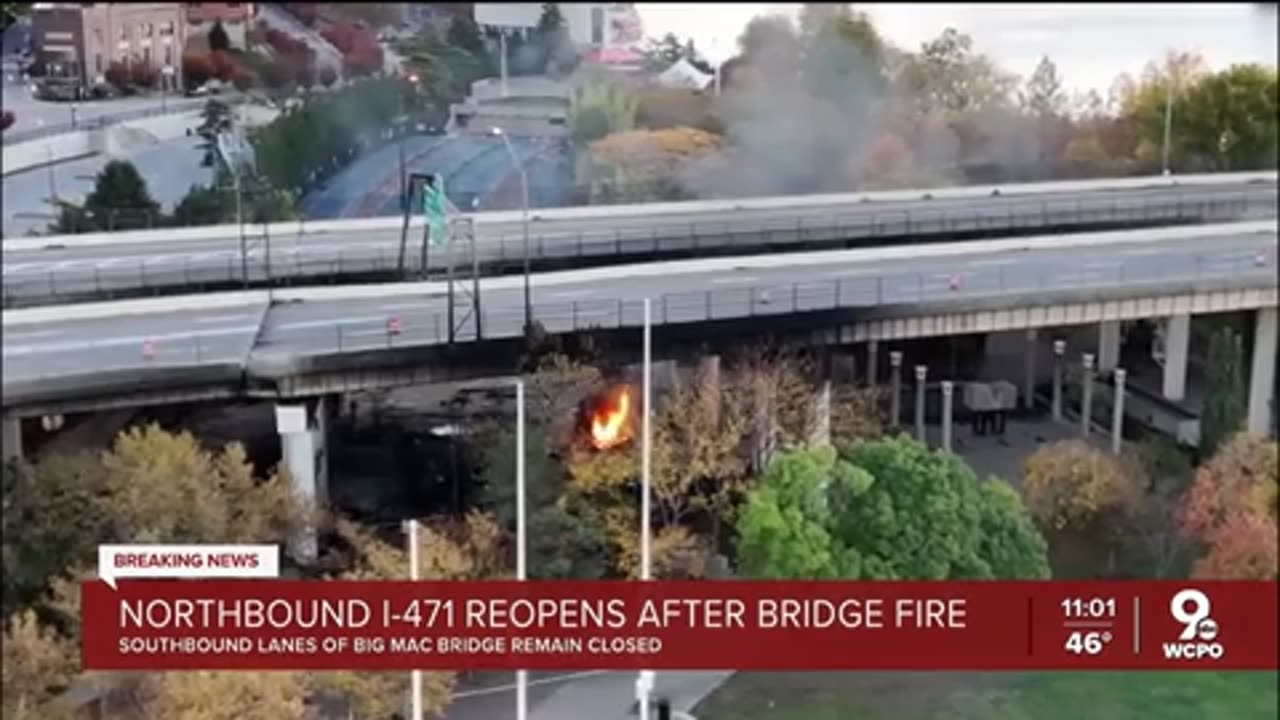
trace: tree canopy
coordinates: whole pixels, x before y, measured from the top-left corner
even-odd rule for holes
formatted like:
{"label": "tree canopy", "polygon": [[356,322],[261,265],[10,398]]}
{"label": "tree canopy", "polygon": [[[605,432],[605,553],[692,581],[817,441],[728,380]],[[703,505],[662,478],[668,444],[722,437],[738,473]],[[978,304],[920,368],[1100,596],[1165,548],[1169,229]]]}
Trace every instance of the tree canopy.
{"label": "tree canopy", "polygon": [[936,454],[912,440],[897,438],[859,444],[840,452],[827,448],[787,451],[774,458],[737,518],[737,556],[741,572],[752,577],[775,578],[914,579],[1047,578],[1046,545],[1015,493],[997,479],[979,480],[963,462],[950,454]]}
{"label": "tree canopy", "polygon": [[1181,507],[1181,526],[1184,533],[1199,544],[1203,552],[1193,567],[1194,576],[1212,579],[1252,579],[1273,580],[1277,578],[1277,506],[1280,477],[1280,448],[1275,441],[1241,432],[1223,443],[1215,455],[1199,469]]}

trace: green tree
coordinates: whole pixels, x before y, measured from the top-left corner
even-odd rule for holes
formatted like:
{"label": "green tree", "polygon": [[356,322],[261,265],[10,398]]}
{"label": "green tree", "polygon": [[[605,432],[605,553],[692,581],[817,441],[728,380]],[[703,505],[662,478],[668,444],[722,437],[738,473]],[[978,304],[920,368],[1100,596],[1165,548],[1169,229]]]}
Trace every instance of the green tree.
{"label": "green tree", "polygon": [[1039,62],[1020,94],[1019,98],[1024,110],[1035,117],[1047,117],[1060,116],[1066,113],[1067,99],[1056,65],[1045,55]]}
{"label": "green tree", "polygon": [[[564,468],[550,456],[547,429],[537,424],[526,432],[526,498],[529,577],[536,579],[596,579],[604,577],[609,570],[608,548],[600,518],[589,505],[566,497],[568,486]],[[514,433],[498,431],[485,442],[482,500],[481,505],[493,512],[497,521],[513,535],[516,523],[515,469],[516,447]]]}
{"label": "green tree", "polygon": [[211,52],[226,52],[230,50],[231,45],[229,36],[222,24],[218,19],[208,33],[208,41]]}
{"label": "green tree", "polygon": [[738,561],[744,574],[759,577],[885,579],[1047,578],[1046,544],[1015,494],[997,479],[978,480],[967,466],[953,455],[935,454],[913,440],[897,438],[863,443],[838,453],[829,449],[791,451],[777,455],[738,516]]}
{"label": "green tree", "polygon": [[1208,388],[1201,420],[1200,441],[1199,448],[1202,457],[1211,457],[1226,439],[1241,429],[1245,415],[1244,388],[1241,345],[1239,336],[1228,327],[1218,329],[1211,337],[1208,352]]}
{"label": "green tree", "polygon": [[29,15],[32,3],[8,2],[0,3],[0,29],[8,28],[14,22],[20,18],[25,17]]}
{"label": "green tree", "polygon": [[86,197],[82,206],[64,202],[60,207],[59,215],[51,230],[57,233],[71,233],[136,229],[154,227],[160,218],[159,205],[152,199],[145,181],[131,162],[113,159],[107,163],[95,178],[94,188]]}
{"label": "green tree", "polygon": [[478,57],[486,53],[486,49],[478,27],[470,15],[460,14],[453,18],[446,32],[446,40],[448,44],[472,54]]}
{"label": "green tree", "polygon": [[1276,68],[1252,64],[1236,65],[1198,80],[1175,103],[1173,120],[1179,153],[1190,165],[1189,170],[1228,172],[1277,167],[1277,136],[1280,131],[1280,89]]}

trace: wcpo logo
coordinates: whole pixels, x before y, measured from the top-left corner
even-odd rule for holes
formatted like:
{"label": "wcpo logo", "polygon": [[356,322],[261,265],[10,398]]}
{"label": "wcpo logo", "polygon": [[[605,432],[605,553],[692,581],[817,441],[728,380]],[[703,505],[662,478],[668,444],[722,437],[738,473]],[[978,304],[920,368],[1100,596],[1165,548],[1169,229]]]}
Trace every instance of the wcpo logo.
{"label": "wcpo logo", "polygon": [[1173,618],[1184,626],[1176,642],[1163,643],[1164,658],[1170,660],[1199,660],[1207,658],[1217,660],[1224,656],[1224,646],[1216,641],[1219,633],[1218,625],[1211,616],[1211,603],[1207,595],[1202,591],[1193,589],[1184,589],[1175,594],[1170,603],[1170,612]]}

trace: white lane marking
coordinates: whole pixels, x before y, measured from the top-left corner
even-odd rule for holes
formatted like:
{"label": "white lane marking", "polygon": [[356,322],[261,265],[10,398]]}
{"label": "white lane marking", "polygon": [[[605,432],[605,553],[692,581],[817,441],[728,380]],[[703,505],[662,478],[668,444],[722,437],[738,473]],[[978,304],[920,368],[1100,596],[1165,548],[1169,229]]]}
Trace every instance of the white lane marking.
{"label": "white lane marking", "polygon": [[1006,266],[1020,262],[1021,258],[1000,258],[996,259],[977,260],[966,262],[965,265],[971,267],[991,267]]}
{"label": "white lane marking", "polygon": [[385,315],[377,316],[351,317],[340,317],[317,320],[292,322],[275,326],[272,330],[279,331],[299,330],[320,327],[334,327],[340,325],[351,325],[370,322],[384,322],[389,318]]}
{"label": "white lane marking", "polygon": [[20,274],[28,272],[34,272],[41,271],[49,265],[46,263],[23,263],[9,264],[5,263],[2,268],[4,275],[15,274]]}
{"label": "white lane marking", "polygon": [[160,261],[163,256],[153,258],[139,257],[120,257],[107,259],[94,263],[99,267],[110,267],[129,263],[140,264],[147,261]]}
{"label": "white lane marking", "polygon": [[71,260],[69,261],[63,261],[55,263],[51,266],[51,270],[57,271],[60,270],[65,270],[81,266],[88,264],[92,264],[93,261],[79,260]]}
{"label": "white lane marking", "polygon": [[238,321],[256,320],[259,316],[257,315],[234,314],[232,315],[226,315],[204,316],[194,319],[198,323],[207,324]]}
{"label": "white lane marking", "polygon": [[42,337],[54,336],[62,334],[65,331],[61,330],[48,329],[50,330],[44,330],[15,333],[4,333],[3,338],[5,342],[11,342],[16,340],[31,339]]}
{"label": "white lane marking", "polygon": [[751,276],[742,277],[733,276],[729,277],[715,278],[710,279],[713,284],[726,284],[745,283],[756,282],[758,278]]}
{"label": "white lane marking", "polygon": [[[428,304],[420,301],[419,302],[393,303],[380,305],[378,309],[389,311],[426,311],[438,309],[438,305]],[[442,294],[430,296],[427,300],[434,301],[443,300],[446,296]]]}
{"label": "white lane marking", "polygon": [[582,289],[559,291],[547,294],[547,297],[552,298],[566,298],[593,295],[596,291],[593,289],[585,288]]}
{"label": "white lane marking", "polygon": [[161,343],[171,340],[187,341],[196,338],[255,333],[258,328],[257,324],[233,328],[226,328],[194,332],[189,330],[176,333],[166,333],[121,337],[113,337],[108,339],[76,341],[15,346],[6,344],[1,354],[6,357],[53,353],[104,347],[136,344],[140,347],[142,342],[149,340],[158,344],[157,350],[163,350]]}

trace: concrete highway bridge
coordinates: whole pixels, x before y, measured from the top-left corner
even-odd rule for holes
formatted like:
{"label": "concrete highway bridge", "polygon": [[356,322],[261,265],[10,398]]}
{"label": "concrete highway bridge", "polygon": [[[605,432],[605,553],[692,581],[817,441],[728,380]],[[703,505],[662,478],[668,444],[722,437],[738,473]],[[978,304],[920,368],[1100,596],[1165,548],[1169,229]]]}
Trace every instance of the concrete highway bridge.
{"label": "concrete highway bridge", "polygon": [[[1167,317],[1164,395],[1176,401],[1184,391],[1191,315],[1248,310],[1256,317],[1249,377],[1248,426],[1260,432],[1270,427],[1276,355],[1276,222],[1267,221],[880,248],[677,261],[537,274],[532,278],[532,319],[550,334],[598,333],[624,348],[638,340],[643,298],[651,299],[656,347],[669,358],[689,349],[762,338],[866,356],[873,368],[878,353],[917,338],[1097,325],[1096,370],[1105,373],[1119,362],[1120,322]],[[223,293],[10,310],[3,313],[3,387],[6,453],[18,453],[23,419],[108,409],[223,398],[259,398],[280,404],[286,463],[305,493],[322,488],[325,409],[342,393],[433,381],[510,375],[525,342],[522,277],[497,277],[479,281],[478,303],[456,291],[451,323],[447,285],[433,282]]]}
{"label": "concrete highway bridge", "polygon": [[[557,270],[698,257],[716,257],[1131,228],[1227,222],[1276,216],[1276,172],[1026,184],[1020,185],[537,210],[528,224],[528,256],[533,271]],[[412,219],[406,229],[401,218],[189,228],[12,239],[3,244],[4,307],[221,290],[439,277],[450,264],[486,275],[522,270],[525,256],[525,225],[520,212],[483,212],[462,216],[461,236],[445,250],[423,250],[421,217]],[[402,232],[408,239],[401,254]]]}

